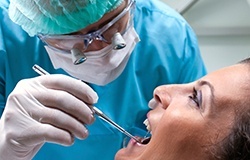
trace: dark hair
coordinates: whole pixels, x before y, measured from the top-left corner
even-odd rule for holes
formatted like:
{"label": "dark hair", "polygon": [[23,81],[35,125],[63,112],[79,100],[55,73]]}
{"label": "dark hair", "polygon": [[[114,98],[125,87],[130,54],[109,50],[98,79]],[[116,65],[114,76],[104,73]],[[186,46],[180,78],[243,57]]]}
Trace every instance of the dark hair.
{"label": "dark hair", "polygon": [[247,110],[236,116],[236,121],[231,131],[228,136],[219,143],[219,146],[216,147],[216,150],[215,159],[220,160],[250,160],[250,109]]}
{"label": "dark hair", "polygon": [[[243,106],[245,110],[241,112],[236,113],[235,121],[231,130],[228,136],[223,139],[219,144],[215,145],[215,152],[214,156],[216,160],[250,160],[250,103],[248,103]],[[246,64],[250,66],[250,58],[247,58],[239,62],[239,64]]]}
{"label": "dark hair", "polygon": [[247,58],[242,60],[238,63],[245,64],[250,64],[250,57]]}

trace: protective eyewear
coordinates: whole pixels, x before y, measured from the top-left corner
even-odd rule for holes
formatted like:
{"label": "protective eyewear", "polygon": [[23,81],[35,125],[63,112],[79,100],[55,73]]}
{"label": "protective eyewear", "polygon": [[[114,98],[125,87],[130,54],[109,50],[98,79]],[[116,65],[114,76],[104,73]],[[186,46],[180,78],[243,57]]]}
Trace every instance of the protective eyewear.
{"label": "protective eyewear", "polygon": [[[91,32],[87,34],[73,35],[46,35],[38,34],[38,37],[47,45],[51,48],[56,50],[58,51],[71,53],[72,49],[76,48],[82,52],[86,51],[87,49],[94,40],[106,43],[107,44],[111,44],[114,36],[118,33],[122,33],[117,35],[123,35],[126,31],[131,25],[133,20],[132,15],[133,11],[135,7],[135,2],[136,1],[132,0],[124,10],[118,15],[108,23],[101,28],[95,31]],[[124,30],[124,24],[118,22],[123,20],[126,16],[125,16],[129,11],[131,16],[129,22],[127,22],[127,26]],[[101,48],[96,48],[91,46],[91,50],[98,50]],[[121,45],[115,49],[119,49],[124,47],[126,47]]]}

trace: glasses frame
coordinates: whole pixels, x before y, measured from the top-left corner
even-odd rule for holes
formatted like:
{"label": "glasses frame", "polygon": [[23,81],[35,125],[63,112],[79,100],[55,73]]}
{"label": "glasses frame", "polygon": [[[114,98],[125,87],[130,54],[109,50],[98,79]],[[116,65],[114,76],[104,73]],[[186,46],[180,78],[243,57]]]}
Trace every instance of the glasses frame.
{"label": "glasses frame", "polygon": [[[70,50],[59,49],[59,48],[53,46],[47,42],[46,43],[46,39],[62,39],[66,40],[77,39],[82,39],[84,46],[85,50],[87,49],[89,45],[94,41],[92,40],[104,41],[102,42],[108,43],[108,42],[102,35],[103,33],[119,20],[132,9],[135,7],[135,0],[132,0],[124,10],[113,19],[102,27],[102,28],[99,29],[90,33],[85,34],[73,35],[48,35],[40,34],[36,35],[42,40],[42,42],[51,48],[58,51],[70,52]],[[129,28],[127,27],[121,34],[123,35],[126,31]]]}

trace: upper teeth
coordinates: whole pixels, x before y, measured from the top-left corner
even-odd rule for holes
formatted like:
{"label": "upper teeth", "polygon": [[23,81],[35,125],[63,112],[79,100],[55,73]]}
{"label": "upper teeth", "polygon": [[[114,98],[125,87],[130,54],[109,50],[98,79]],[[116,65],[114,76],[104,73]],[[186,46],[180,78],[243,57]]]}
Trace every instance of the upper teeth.
{"label": "upper teeth", "polygon": [[148,119],[144,119],[146,120],[143,122],[149,132],[151,132],[151,129]]}

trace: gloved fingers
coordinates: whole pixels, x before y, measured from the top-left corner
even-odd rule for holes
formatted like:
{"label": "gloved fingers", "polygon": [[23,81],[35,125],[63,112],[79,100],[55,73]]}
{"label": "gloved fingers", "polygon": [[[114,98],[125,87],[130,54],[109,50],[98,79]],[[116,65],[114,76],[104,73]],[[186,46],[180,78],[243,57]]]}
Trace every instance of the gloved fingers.
{"label": "gloved fingers", "polygon": [[67,146],[72,145],[74,141],[74,136],[72,136],[70,132],[67,131],[56,127],[49,124],[44,124],[40,123],[40,124],[30,128],[26,130],[21,134],[23,134],[22,138],[19,138],[18,141],[19,144],[25,144],[26,147],[30,146],[32,146],[30,147],[39,145],[40,146],[46,142],[50,142],[59,144]]}
{"label": "gloved fingers", "polygon": [[33,112],[32,117],[33,118],[39,122],[43,124],[48,124],[57,128],[68,132],[74,136],[80,139],[83,139],[87,137],[88,135],[88,131],[84,125],[76,119],[68,114],[67,114],[62,111],[56,109],[50,108],[44,108],[37,111],[38,112]]}
{"label": "gloved fingers", "polygon": [[78,120],[84,124],[92,124],[95,119],[93,115],[93,113],[89,106],[82,101],[72,95],[67,92],[59,90],[45,89],[47,90],[40,90],[40,92],[38,93],[34,93],[35,98],[43,105],[46,106],[60,110],[74,117]]}
{"label": "gloved fingers", "polygon": [[64,130],[62,130],[58,128],[54,127],[50,125],[44,124],[42,128],[41,127],[42,131],[42,137],[44,137],[44,140],[47,142],[57,143],[58,144],[68,146],[73,144],[74,142],[74,137],[68,132]]}
{"label": "gloved fingers", "polygon": [[[94,121],[94,117],[92,112],[90,108],[82,101],[67,92],[61,90],[57,90],[49,89],[40,84],[33,80],[32,84],[30,80],[24,80],[19,82],[9,97],[8,101],[10,106],[15,107],[19,110],[40,122],[48,123],[57,127],[68,131],[75,136],[81,139],[85,138],[88,134],[88,132],[84,125],[85,124],[89,124]],[[19,118],[27,119],[26,115],[25,117],[21,117]],[[23,114],[19,115],[22,116]]]}
{"label": "gloved fingers", "polygon": [[98,97],[95,91],[89,86],[85,83],[81,81],[65,75],[53,74],[55,75],[50,75],[42,76],[40,77],[42,81],[41,83],[46,87],[49,88],[58,90],[62,90],[68,92],[88,104],[93,104],[97,102],[98,98]]}

